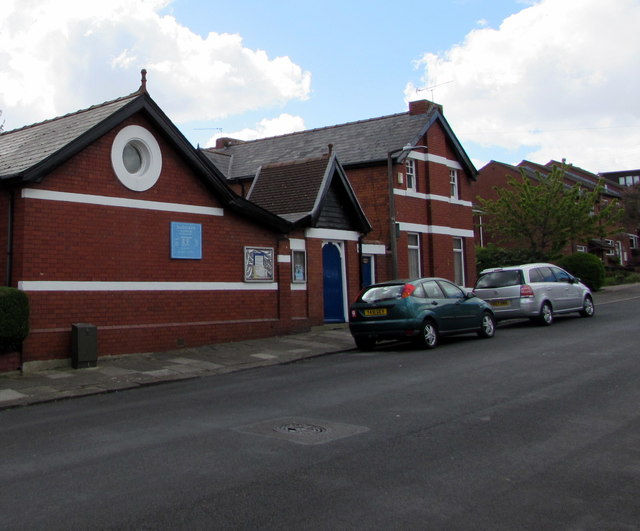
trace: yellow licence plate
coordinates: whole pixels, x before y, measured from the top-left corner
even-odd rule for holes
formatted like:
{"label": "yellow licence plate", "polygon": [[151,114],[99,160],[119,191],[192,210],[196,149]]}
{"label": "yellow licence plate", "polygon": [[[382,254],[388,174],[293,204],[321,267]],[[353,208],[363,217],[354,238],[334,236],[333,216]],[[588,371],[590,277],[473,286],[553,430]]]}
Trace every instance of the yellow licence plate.
{"label": "yellow licence plate", "polygon": [[387,315],[387,309],[385,308],[379,308],[375,309],[365,309],[363,313],[366,316],[383,316]]}
{"label": "yellow licence plate", "polygon": [[505,300],[502,300],[498,301],[491,301],[491,305],[494,307],[500,307],[509,306],[509,301]]}

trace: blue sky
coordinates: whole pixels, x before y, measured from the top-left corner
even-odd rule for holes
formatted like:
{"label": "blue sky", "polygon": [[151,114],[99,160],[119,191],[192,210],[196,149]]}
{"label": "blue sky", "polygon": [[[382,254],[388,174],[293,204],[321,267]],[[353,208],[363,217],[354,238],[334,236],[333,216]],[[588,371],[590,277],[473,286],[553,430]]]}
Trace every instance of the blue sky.
{"label": "blue sky", "polygon": [[209,146],[218,135],[250,139],[404,112],[409,101],[427,98],[443,104],[446,117],[477,168],[492,159],[515,164],[524,158],[541,163],[562,158],[593,172],[640,168],[640,108],[637,104],[640,48],[640,0],[408,0],[394,7],[387,2],[352,0],[313,2],[290,1],[114,0],[99,3],[83,0],[4,0],[0,18],[0,121],[7,131],[134,92],[139,87],[141,67],[148,69],[148,92],[194,145]]}
{"label": "blue sky", "polygon": [[[406,111],[404,88],[409,80],[421,89],[421,72],[416,63],[426,51],[443,52],[464,39],[466,34],[474,28],[489,26],[498,27],[506,17],[523,9],[526,5],[520,0],[409,0],[392,7],[389,2],[359,0],[314,2],[286,1],[274,2],[258,1],[229,3],[224,9],[207,0],[176,0],[165,10],[204,38],[210,31],[240,34],[247,48],[265,50],[271,56],[287,56],[312,75],[311,93],[305,101],[295,100],[220,120],[210,126],[221,127],[225,133],[241,130],[269,115],[275,116],[282,112],[303,116],[306,128],[315,128]],[[187,131],[190,138],[205,144],[211,134]],[[420,92],[419,98],[437,99],[438,87]]]}

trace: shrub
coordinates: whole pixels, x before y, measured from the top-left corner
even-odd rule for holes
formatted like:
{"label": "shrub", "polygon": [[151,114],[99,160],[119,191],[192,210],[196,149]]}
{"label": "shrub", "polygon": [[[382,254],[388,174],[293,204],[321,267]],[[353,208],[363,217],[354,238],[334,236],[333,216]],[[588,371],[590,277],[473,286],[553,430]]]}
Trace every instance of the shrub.
{"label": "shrub", "polygon": [[597,291],[602,287],[605,277],[605,269],[601,260],[593,254],[581,252],[566,256],[557,261],[557,265],[563,268],[573,275],[579,278],[593,291]]}
{"label": "shrub", "polygon": [[29,331],[29,303],[27,295],[18,289],[5,287],[0,287],[0,351],[14,348],[20,345],[27,336]]}
{"label": "shrub", "polygon": [[499,247],[494,244],[490,244],[485,247],[476,247],[476,265],[478,273],[487,268],[511,266],[540,261],[540,259],[533,256],[530,250],[526,249],[510,249]]}

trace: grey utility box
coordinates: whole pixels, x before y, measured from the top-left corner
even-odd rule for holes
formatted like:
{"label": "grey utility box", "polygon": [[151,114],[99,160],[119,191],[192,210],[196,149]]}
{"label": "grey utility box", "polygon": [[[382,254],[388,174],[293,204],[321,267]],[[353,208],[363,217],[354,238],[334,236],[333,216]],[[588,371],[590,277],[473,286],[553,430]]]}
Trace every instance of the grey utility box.
{"label": "grey utility box", "polygon": [[95,367],[97,363],[98,348],[97,347],[97,326],[85,323],[72,324],[72,365],[74,369],[82,368]]}

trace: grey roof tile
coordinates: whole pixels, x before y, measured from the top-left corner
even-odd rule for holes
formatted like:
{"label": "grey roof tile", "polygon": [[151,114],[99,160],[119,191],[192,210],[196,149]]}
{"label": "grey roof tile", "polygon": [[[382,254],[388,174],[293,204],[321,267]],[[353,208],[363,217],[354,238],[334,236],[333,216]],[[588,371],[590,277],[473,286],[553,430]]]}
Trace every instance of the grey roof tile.
{"label": "grey roof tile", "polygon": [[0,134],[0,179],[15,176],[29,169],[58,152],[66,146],[75,141],[83,134],[132,101],[138,94],[134,94],[53,119]]}
{"label": "grey roof tile", "polygon": [[[388,152],[408,144],[415,144],[424,132],[426,124],[434,117],[437,110],[433,109],[429,113],[412,115],[408,113],[404,113],[376,118],[318,129],[309,130],[291,134],[235,144],[223,149],[208,148],[203,151],[209,158],[229,179],[253,177],[260,166],[278,162],[304,159],[327,155],[330,143],[344,166],[386,160]],[[232,163],[224,168],[218,165],[220,153],[233,156]]]}

